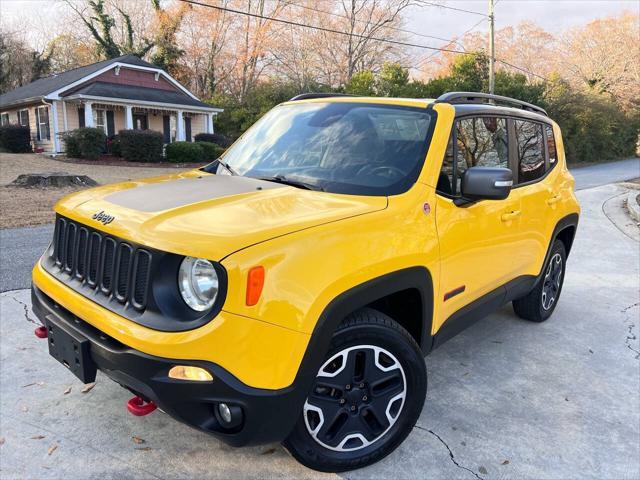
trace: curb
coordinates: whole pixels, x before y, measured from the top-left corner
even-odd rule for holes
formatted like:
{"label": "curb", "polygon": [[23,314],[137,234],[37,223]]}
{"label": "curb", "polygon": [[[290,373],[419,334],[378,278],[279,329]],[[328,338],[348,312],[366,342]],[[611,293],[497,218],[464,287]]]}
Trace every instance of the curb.
{"label": "curb", "polygon": [[638,190],[632,190],[627,194],[626,201],[626,206],[629,213],[633,220],[640,224],[640,206],[636,198],[640,194]]}

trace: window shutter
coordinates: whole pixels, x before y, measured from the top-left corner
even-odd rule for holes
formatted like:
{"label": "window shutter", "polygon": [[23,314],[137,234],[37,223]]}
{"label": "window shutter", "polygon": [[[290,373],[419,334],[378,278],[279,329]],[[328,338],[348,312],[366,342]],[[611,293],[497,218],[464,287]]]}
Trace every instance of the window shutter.
{"label": "window shutter", "polygon": [[185,126],[185,140],[191,142],[192,140],[192,134],[191,121],[191,117],[186,117],[184,118]]}
{"label": "window shutter", "polygon": [[78,108],[78,120],[79,126],[80,128],[85,127],[85,109],[83,108]]}
{"label": "window shutter", "polygon": [[170,115],[164,115],[163,118],[163,127],[164,143],[168,145],[171,141],[170,119]]}
{"label": "window shutter", "polygon": [[115,133],[114,116],[114,112],[112,111],[106,111],[107,136],[110,137],[114,135]]}

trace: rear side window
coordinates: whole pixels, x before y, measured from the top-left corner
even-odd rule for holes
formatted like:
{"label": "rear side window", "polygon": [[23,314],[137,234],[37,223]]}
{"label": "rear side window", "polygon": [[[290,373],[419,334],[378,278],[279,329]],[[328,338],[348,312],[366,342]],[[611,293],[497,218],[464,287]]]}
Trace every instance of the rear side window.
{"label": "rear side window", "polygon": [[520,184],[534,181],[545,175],[545,152],[543,130],[541,124],[520,120],[514,120],[517,149],[518,181]]}
{"label": "rear side window", "polygon": [[557,152],[555,139],[553,129],[550,125],[545,125],[548,152],[550,168],[557,162]]}
{"label": "rear side window", "polygon": [[444,160],[437,187],[437,191],[445,195],[456,196],[460,195],[460,180],[463,173],[469,168],[476,166],[503,167],[508,169],[508,137],[507,122],[506,118],[490,117],[476,117],[472,118],[466,118],[456,121],[455,134],[455,149],[452,135]]}

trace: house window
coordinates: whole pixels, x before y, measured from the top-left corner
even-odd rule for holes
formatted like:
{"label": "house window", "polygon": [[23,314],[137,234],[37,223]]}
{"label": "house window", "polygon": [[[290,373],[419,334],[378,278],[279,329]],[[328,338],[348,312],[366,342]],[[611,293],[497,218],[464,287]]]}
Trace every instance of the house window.
{"label": "house window", "polygon": [[48,107],[44,106],[36,108],[37,126],[37,140],[39,141],[50,140],[50,136],[49,117]]}
{"label": "house window", "polygon": [[0,115],[0,125],[4,126],[9,124],[9,115],[8,113],[4,113]]}
{"label": "house window", "polygon": [[99,128],[101,129],[107,134],[106,116],[105,111],[104,109],[94,109],[93,112],[93,119],[95,128]]}
{"label": "house window", "polygon": [[19,125],[29,127],[29,113],[27,109],[24,109],[17,112],[18,120]]}

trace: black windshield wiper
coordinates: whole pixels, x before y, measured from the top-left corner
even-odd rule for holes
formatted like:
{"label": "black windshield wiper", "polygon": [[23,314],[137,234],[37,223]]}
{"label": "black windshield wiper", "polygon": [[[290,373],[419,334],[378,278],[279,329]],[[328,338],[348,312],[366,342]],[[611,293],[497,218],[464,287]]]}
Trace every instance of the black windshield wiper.
{"label": "black windshield wiper", "polygon": [[230,165],[219,158],[219,159],[215,160],[226,169],[231,175],[235,176],[239,176],[240,174],[233,169]]}
{"label": "black windshield wiper", "polygon": [[270,177],[255,177],[261,180],[274,182],[282,184],[289,185],[294,187],[317,191],[324,191],[324,189],[318,185],[305,182],[288,178],[283,175],[277,175]]}

